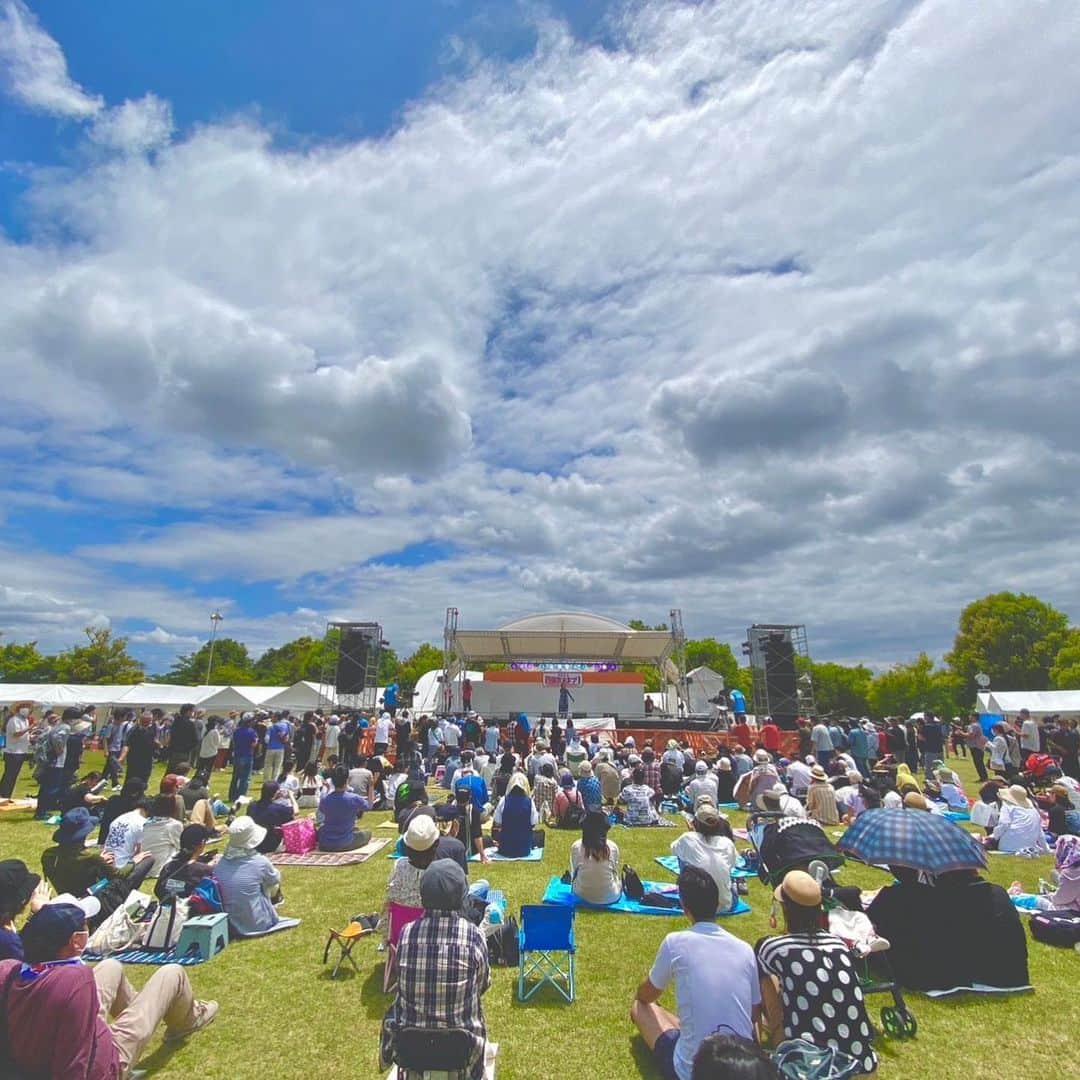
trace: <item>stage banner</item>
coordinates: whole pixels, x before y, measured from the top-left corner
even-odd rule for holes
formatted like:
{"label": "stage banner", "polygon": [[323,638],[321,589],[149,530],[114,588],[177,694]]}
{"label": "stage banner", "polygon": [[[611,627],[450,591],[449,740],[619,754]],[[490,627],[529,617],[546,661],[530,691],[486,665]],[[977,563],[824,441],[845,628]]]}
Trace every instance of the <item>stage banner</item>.
{"label": "stage banner", "polygon": [[567,671],[558,673],[550,672],[543,672],[543,686],[549,687],[559,688],[563,686],[572,687],[579,687],[583,685],[583,675],[579,672],[571,672]]}

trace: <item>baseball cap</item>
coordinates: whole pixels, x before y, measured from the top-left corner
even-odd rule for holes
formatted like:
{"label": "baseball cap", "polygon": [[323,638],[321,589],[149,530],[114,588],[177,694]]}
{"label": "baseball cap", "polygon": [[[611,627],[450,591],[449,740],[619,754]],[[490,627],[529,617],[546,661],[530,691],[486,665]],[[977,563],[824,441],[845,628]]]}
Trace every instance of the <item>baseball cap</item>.
{"label": "baseball cap", "polygon": [[54,960],[73,935],[85,928],[87,916],[81,905],[55,901],[45,905],[27,921],[21,933],[25,960],[29,965]]}

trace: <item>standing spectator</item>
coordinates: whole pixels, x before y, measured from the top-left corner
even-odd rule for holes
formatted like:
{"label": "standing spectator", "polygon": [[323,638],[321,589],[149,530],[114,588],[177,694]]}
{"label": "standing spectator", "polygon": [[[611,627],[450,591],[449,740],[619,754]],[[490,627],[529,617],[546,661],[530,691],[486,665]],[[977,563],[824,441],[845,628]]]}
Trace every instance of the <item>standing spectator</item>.
{"label": "standing spectator", "polygon": [[239,797],[247,795],[249,785],[254,765],[254,753],[257,740],[257,733],[254,726],[254,715],[249,712],[243,714],[233,734],[232,744],[233,769],[229,791],[229,803],[234,803]]}
{"label": "standing spectator", "polygon": [[167,753],[167,771],[171,772],[175,771],[175,767],[182,763],[192,763],[199,746],[199,739],[194,720],[195,706],[191,704],[183,704],[173,722],[170,732]]}
{"label": "standing spectator", "polygon": [[472,710],[472,695],[473,689],[471,679],[467,676],[463,679],[461,688],[462,692],[462,703],[463,709],[466,713]]}
{"label": "standing spectator", "polygon": [[302,771],[304,767],[312,757],[314,753],[317,734],[317,729],[312,711],[304,712],[302,720],[297,730],[293,744],[295,759],[295,766],[298,771]]}
{"label": "standing spectator", "polygon": [[30,731],[32,724],[32,702],[22,701],[13,704],[5,725],[4,772],[0,785],[0,800],[11,799],[20,772],[30,753]]}
{"label": "standing spectator", "polygon": [[484,749],[489,755],[493,755],[498,752],[500,741],[500,733],[497,720],[493,718],[487,722],[484,731]]}
{"label": "standing spectator", "polygon": [[1037,720],[1031,716],[1029,710],[1025,708],[1020,710],[1019,716],[1020,722],[1020,745],[1022,753],[1022,760],[1026,761],[1028,754],[1040,753],[1040,726]]}
{"label": "standing spectator", "polygon": [[1063,773],[1074,780],[1080,780],[1080,733],[1077,729],[1077,722],[1075,718],[1068,720],[1061,721],[1050,741],[1051,750],[1061,756],[1061,765]]}
{"label": "standing spectator", "polygon": [[114,710],[108,723],[101,733],[102,742],[107,754],[104,774],[115,789],[120,786],[121,761],[127,736],[134,724],[134,712]]}
{"label": "standing spectator", "polygon": [[93,723],[86,713],[76,709],[65,710],[63,719],[71,724],[68,739],[68,743],[64,769],[64,789],[70,787],[81,769],[81,760],[87,737],[93,733]]}
{"label": "standing spectator", "polygon": [[379,756],[385,756],[388,750],[393,723],[388,713],[384,712],[376,719],[374,737],[374,755]]}
{"label": "standing spectator", "polygon": [[[54,714],[46,716],[46,724],[34,731],[32,741],[38,766],[39,795],[35,818],[46,819],[59,807],[64,789],[65,766],[68,749],[69,727]],[[78,710],[65,710],[65,718],[70,712],[79,717]]]}
{"label": "standing spectator", "polygon": [[[686,866],[679,874],[679,892],[684,912],[692,924],[689,929],[668,934],[663,941],[647,978],[641,983],[631,1008],[631,1018],[650,1050],[663,1080],[690,1080],[695,1074],[694,1060],[700,1044],[716,1030],[731,1031],[741,1038],[752,1040],[761,1009],[761,992],[753,948],[715,923],[719,892],[713,879],[698,867]],[[677,1016],[658,1004],[658,998],[673,981],[675,985]]]}
{"label": "standing spectator", "polygon": [[985,762],[985,752],[989,741],[984,732],[977,713],[969,713],[969,721],[965,737],[966,744],[971,753],[972,761],[981,782],[986,782],[988,778]]}
{"label": "standing spectator", "polygon": [[921,736],[921,744],[923,771],[926,779],[932,779],[934,762],[943,758],[945,750],[945,741],[942,725],[934,713],[927,710],[924,714]]}
{"label": "standing spectator", "polygon": [[811,741],[816,761],[826,770],[835,750],[832,736],[826,724],[819,720],[813,726],[811,732]]}
{"label": "standing spectator", "polygon": [[290,726],[284,718],[278,717],[268,728],[266,736],[266,751],[263,772],[264,781],[273,781],[278,779],[282,773],[285,754],[289,744]]}
{"label": "standing spectator", "polygon": [[219,750],[222,744],[221,725],[223,721],[220,717],[212,716],[207,720],[199,748],[197,773],[209,779],[216,762]]}
{"label": "standing spectator", "polygon": [[388,1065],[395,1031],[407,1027],[465,1030],[470,1034],[473,1046],[467,1073],[469,1080],[484,1080],[486,1031],[481,1000],[490,983],[488,952],[483,933],[461,914],[468,889],[467,877],[459,865],[450,859],[436,859],[424,870],[419,883],[424,916],[403,928],[397,949],[398,993],[384,1023],[383,1058]]}
{"label": "standing spectator", "polygon": [[324,745],[327,761],[331,758],[337,758],[339,754],[341,723],[339,716],[332,714],[328,719],[324,734]]}
{"label": "standing spectator", "polygon": [[869,778],[870,774],[869,758],[870,754],[870,737],[860,723],[854,723],[849,732],[849,743],[848,748],[858,770],[863,777]]}
{"label": "standing spectator", "polygon": [[777,755],[780,749],[780,734],[779,729],[773,721],[771,717],[766,717],[765,722],[760,730],[761,742],[763,747],[770,752],[773,756]]}

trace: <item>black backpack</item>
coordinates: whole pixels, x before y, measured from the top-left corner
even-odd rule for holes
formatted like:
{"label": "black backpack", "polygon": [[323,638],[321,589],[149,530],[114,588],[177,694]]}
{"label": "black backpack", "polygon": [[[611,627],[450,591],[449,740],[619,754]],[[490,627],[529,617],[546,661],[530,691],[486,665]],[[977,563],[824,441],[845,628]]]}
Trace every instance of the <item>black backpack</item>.
{"label": "black backpack", "polygon": [[640,901],[646,896],[643,884],[637,872],[630,865],[624,865],[622,872],[622,887],[624,895],[631,900]]}
{"label": "black backpack", "polygon": [[518,925],[514,917],[510,915],[498,926],[487,940],[490,966],[519,967],[519,948]]}
{"label": "black backpack", "polygon": [[586,812],[580,792],[574,788],[574,801],[570,802],[560,820],[560,826],[572,828],[582,826],[586,816]]}
{"label": "black backpack", "polygon": [[1068,948],[1073,947],[1080,941],[1080,913],[1064,911],[1047,911],[1033,914],[1030,919],[1031,936],[1036,940],[1046,944]]}

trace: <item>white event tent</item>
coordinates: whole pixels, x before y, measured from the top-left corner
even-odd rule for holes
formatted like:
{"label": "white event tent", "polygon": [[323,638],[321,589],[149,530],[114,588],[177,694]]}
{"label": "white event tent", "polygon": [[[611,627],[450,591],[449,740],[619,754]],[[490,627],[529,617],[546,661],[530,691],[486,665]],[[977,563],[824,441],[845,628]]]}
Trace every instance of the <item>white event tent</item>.
{"label": "white event tent", "polygon": [[977,708],[980,713],[1014,716],[1026,707],[1032,716],[1045,716],[1057,714],[1065,716],[1080,715],[1080,691],[1075,690],[1057,691],[1021,691],[1005,692],[992,690],[981,692],[977,695]]}

